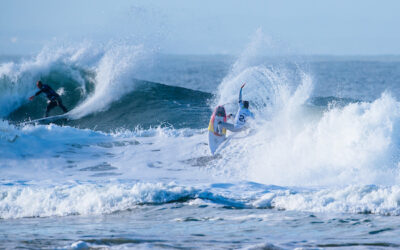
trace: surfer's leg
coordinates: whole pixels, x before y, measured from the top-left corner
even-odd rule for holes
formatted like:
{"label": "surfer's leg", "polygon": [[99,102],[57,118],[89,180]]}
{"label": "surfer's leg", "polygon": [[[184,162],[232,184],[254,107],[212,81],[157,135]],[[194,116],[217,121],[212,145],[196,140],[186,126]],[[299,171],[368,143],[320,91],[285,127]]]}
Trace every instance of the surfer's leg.
{"label": "surfer's leg", "polygon": [[232,132],[239,132],[244,130],[247,128],[244,126],[240,127],[234,127],[234,131]]}
{"label": "surfer's leg", "polygon": [[221,121],[218,125],[218,129],[219,131],[223,129],[224,128],[228,130],[233,132],[237,132],[234,125],[230,123],[222,122]]}
{"label": "surfer's leg", "polygon": [[224,128],[232,132],[239,132],[245,129],[244,125],[243,127],[238,127],[233,124],[224,122],[220,122],[218,125],[218,129],[221,130],[223,129],[221,128]]}
{"label": "surfer's leg", "polygon": [[68,111],[64,105],[63,106],[61,98],[58,98],[57,102],[59,107],[63,110],[64,113],[68,112]]}
{"label": "surfer's leg", "polygon": [[45,114],[45,117],[48,117],[50,110],[57,106],[57,102],[53,101],[50,101],[47,106]]}

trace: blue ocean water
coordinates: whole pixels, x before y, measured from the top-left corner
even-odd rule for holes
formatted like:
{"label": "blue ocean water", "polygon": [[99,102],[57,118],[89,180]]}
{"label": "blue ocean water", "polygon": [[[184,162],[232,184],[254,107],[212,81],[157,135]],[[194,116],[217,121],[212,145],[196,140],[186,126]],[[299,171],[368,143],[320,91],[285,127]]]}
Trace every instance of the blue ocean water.
{"label": "blue ocean water", "polygon": [[[252,55],[230,56],[181,56],[152,54],[140,46],[113,46],[99,49],[84,45],[66,48],[46,48],[36,55],[28,57],[1,57],[0,72],[0,221],[0,247],[8,249],[20,248],[71,249],[190,248],[213,249],[326,249],[330,248],[353,249],[400,248],[400,190],[399,179],[400,57],[260,57]],[[242,92],[257,118],[249,123],[249,130],[229,136],[229,140],[215,157],[210,155],[207,138],[208,121],[214,106],[224,104],[229,113],[236,112],[238,91],[243,82],[248,83]],[[43,116],[47,101],[43,95],[31,102],[26,99],[37,91],[35,83],[39,78],[58,92],[71,113],[70,117],[50,124],[28,122]],[[51,114],[62,114],[56,107]]]}

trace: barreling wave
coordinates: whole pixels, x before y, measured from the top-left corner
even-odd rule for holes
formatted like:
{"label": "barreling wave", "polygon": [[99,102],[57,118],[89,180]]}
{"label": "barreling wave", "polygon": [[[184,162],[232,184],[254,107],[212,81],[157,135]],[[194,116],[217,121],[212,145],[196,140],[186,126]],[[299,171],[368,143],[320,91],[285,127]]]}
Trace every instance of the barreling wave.
{"label": "barreling wave", "polygon": [[[70,111],[70,120],[55,122],[61,124],[108,131],[123,128],[131,129],[137,126],[144,127],[157,126],[163,123],[171,124],[175,127],[189,127],[200,128],[202,123],[207,123],[209,113],[207,102],[212,94],[188,89],[139,80],[135,76],[146,63],[146,51],[142,46],[114,45],[99,50],[90,45],[83,45],[72,48],[52,49],[46,48],[35,57],[17,62],[4,63],[0,65],[0,116],[14,123],[32,120],[43,117],[46,106],[46,99],[43,94],[30,103],[27,98],[37,91],[35,83],[38,79],[48,84],[60,94],[64,104]],[[52,110],[51,115],[62,114],[60,109],[56,108]]]}
{"label": "barreling wave", "polygon": [[[91,50],[89,45],[83,43],[80,47],[56,48],[45,48],[37,55],[31,58],[26,58],[16,62],[11,62],[0,64],[0,117],[6,117],[12,112],[28,102],[28,97],[35,93],[37,89],[35,85],[36,81],[41,80],[46,83],[50,83],[54,89],[61,93],[69,92],[76,89],[82,96],[87,95],[88,88],[94,89],[93,74],[89,73],[101,56],[101,52]],[[80,100],[67,100],[68,103],[75,103]],[[70,87],[63,89],[67,85]]]}

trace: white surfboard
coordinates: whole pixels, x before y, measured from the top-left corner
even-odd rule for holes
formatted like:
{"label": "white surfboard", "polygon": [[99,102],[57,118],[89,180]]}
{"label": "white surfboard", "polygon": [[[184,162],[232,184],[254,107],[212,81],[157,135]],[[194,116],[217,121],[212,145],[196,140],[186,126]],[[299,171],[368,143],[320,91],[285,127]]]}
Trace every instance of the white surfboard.
{"label": "white surfboard", "polygon": [[68,118],[68,113],[64,114],[52,116],[42,118],[29,121],[28,121],[21,123],[22,125],[38,123],[48,123],[59,120],[59,119]]}
{"label": "white surfboard", "polygon": [[218,106],[214,111],[210,119],[208,130],[208,138],[210,151],[213,156],[215,152],[216,152],[219,146],[225,141],[226,137],[226,129],[219,130],[218,126],[218,122],[220,121],[222,122],[226,122],[226,114],[225,110],[223,106]]}

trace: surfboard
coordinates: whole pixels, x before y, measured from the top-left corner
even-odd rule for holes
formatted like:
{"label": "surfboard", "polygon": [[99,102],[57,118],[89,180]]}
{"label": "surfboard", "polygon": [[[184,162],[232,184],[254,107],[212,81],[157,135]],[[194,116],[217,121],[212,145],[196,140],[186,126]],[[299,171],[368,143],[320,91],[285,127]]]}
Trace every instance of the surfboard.
{"label": "surfboard", "polygon": [[28,121],[21,123],[22,125],[38,123],[48,123],[59,120],[64,118],[68,118],[68,113],[64,114],[52,116],[42,118],[29,121]]}
{"label": "surfboard", "polygon": [[209,122],[208,131],[208,142],[211,154],[214,155],[214,154],[220,145],[225,141],[226,137],[226,129],[219,129],[218,126],[218,122],[226,122],[227,119],[225,109],[223,106],[217,106],[212,114]]}

